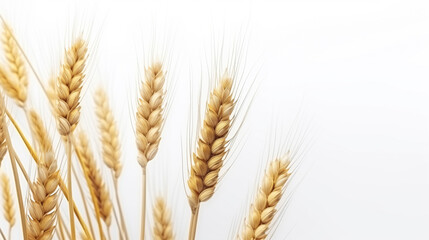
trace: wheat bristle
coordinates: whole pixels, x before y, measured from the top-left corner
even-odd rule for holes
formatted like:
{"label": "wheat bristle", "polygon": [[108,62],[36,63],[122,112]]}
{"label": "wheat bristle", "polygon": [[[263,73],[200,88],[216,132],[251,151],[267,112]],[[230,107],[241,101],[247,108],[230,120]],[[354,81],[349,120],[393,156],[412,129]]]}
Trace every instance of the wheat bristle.
{"label": "wheat bristle", "polygon": [[138,162],[143,168],[146,167],[147,163],[154,158],[158,150],[158,148],[161,138],[161,131],[163,123],[163,102],[165,93],[163,89],[165,81],[165,76],[162,65],[161,63],[156,63],[146,69],[145,70],[145,78],[142,84],[140,91],[139,103],[138,104],[136,116],[136,139],[137,147],[139,152],[138,157]]}
{"label": "wheat bristle", "polygon": [[245,221],[245,225],[240,238],[242,240],[261,240],[266,239],[269,226],[275,215],[276,211],[276,207],[280,200],[283,194],[284,188],[291,174],[289,169],[290,161],[288,155],[282,159],[276,159],[270,163],[266,171],[253,204],[251,206],[249,214]]}
{"label": "wheat bristle", "polygon": [[9,70],[11,74],[9,78],[3,80],[8,80],[10,83],[5,83],[4,81],[0,81],[7,94],[12,98],[16,100],[18,104],[22,106],[25,104],[27,97],[28,80],[27,73],[24,62],[21,56],[21,54],[13,36],[13,33],[10,27],[3,23],[3,29],[2,39],[3,47],[7,61]]}
{"label": "wheat bristle", "polygon": [[155,203],[153,207],[154,227],[153,225],[153,239],[156,240],[172,240],[174,239],[172,222],[171,217],[171,211],[169,210],[165,201],[162,197],[157,197]]}
{"label": "wheat bristle", "polygon": [[80,117],[80,106],[79,106],[83,80],[85,76],[84,72],[85,70],[88,49],[87,44],[82,38],[78,38],[71,47],[71,48],[67,50],[58,80],[55,87],[56,88],[56,92],[55,96],[57,100],[56,103],[56,114],[58,129],[59,133],[63,136],[68,136],[76,127]]}
{"label": "wheat bristle", "polygon": [[27,224],[29,239],[32,240],[45,240],[52,239],[56,224],[56,212],[58,196],[58,174],[57,163],[52,152],[46,152],[42,158],[38,166],[38,172],[37,181],[35,181],[31,187],[32,196],[29,207],[28,224]]}
{"label": "wheat bristle", "polygon": [[38,114],[34,110],[30,110],[28,114],[29,116],[29,122],[30,128],[36,141],[39,145],[42,152],[49,152],[53,151],[52,144],[48,133],[44,125],[42,120]]}
{"label": "wheat bristle", "polygon": [[94,192],[99,209],[101,217],[106,224],[106,225],[110,226],[111,221],[112,205],[110,198],[109,192],[102,178],[100,171],[97,167],[93,154],[90,148],[88,139],[86,135],[81,131],[78,137],[78,145],[77,147],[82,157],[83,163],[83,168],[86,172],[88,176],[91,186]]}
{"label": "wheat bristle", "polygon": [[188,184],[190,191],[188,198],[190,205],[192,209],[196,208],[200,202],[207,201],[214,193],[217,182],[218,182],[219,172],[223,164],[224,157],[226,153],[227,136],[231,126],[232,117],[232,113],[234,109],[234,102],[232,94],[232,79],[225,74],[220,80],[219,84],[215,88],[210,94],[210,97],[208,102],[204,120],[202,127],[200,131],[200,136],[198,140],[197,149],[193,154],[193,162],[190,175],[188,180]]}
{"label": "wheat bristle", "polygon": [[122,169],[122,165],[120,161],[120,155],[121,155],[118,130],[114,118],[112,110],[110,108],[108,99],[107,95],[104,90],[101,88],[96,91],[94,97],[94,101],[96,106],[95,110],[98,120],[102,146],[102,154],[104,162],[114,173],[115,178],[119,178]]}
{"label": "wheat bristle", "polygon": [[2,173],[1,176],[1,186],[2,190],[3,206],[4,216],[7,222],[9,223],[10,227],[14,226],[16,220],[15,217],[15,209],[13,197],[10,186],[10,181],[6,174]]}

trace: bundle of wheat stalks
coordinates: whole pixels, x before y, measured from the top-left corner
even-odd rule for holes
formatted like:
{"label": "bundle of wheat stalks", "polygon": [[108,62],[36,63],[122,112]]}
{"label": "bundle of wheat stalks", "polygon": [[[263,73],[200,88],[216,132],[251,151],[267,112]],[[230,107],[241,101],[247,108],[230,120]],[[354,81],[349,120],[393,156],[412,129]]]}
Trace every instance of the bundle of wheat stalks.
{"label": "bundle of wheat stalks", "polygon": [[[109,99],[104,89],[100,88],[94,95],[95,115],[98,121],[98,138],[101,144],[102,163],[97,161],[89,143],[89,136],[79,127],[81,94],[86,78],[88,52],[88,42],[80,37],[75,39],[64,53],[60,69],[49,85],[44,86],[14,35],[12,30],[2,18],[3,26],[1,37],[5,62],[0,63],[0,84],[2,88],[0,95],[0,162],[6,155],[10,160],[12,172],[3,171],[0,178],[4,218],[10,229],[0,229],[1,237],[5,239],[57,239],[130,239],[126,224],[135,223],[139,219],[125,219],[121,204],[121,197],[118,193],[118,182],[121,176],[122,165],[121,158],[121,145],[114,115],[109,105]],[[240,109],[236,106],[240,96],[234,74],[230,74],[225,69],[225,74],[221,75],[212,88],[207,100],[204,118],[199,124],[198,135],[189,156],[190,168],[188,172],[187,195],[191,213],[189,224],[189,239],[195,239],[199,212],[202,203],[211,199],[220,180],[220,173],[229,155],[232,140],[236,134],[230,134],[234,124],[240,124],[236,117]],[[162,195],[157,197],[150,211],[146,211],[147,171],[151,171],[150,161],[155,160],[160,144],[165,118],[165,109],[167,105],[166,90],[166,66],[161,62],[153,62],[145,68],[144,77],[141,82],[135,118],[136,122],[135,132],[138,155],[135,164],[140,164],[142,175],[141,238],[167,240],[176,238],[168,202]],[[287,182],[291,175],[290,166],[292,157],[288,154],[275,156],[268,164],[257,192],[240,228],[234,237],[241,239],[266,239],[270,231],[270,224],[275,216]],[[59,151],[54,145],[42,119],[27,100],[28,80],[30,74],[35,76],[50,104],[63,151]],[[37,166],[37,173],[34,179],[28,174],[14,148],[17,143],[22,141]],[[32,136],[25,135],[20,125],[9,112],[5,103],[6,96],[14,102],[24,113]],[[22,236],[11,237],[11,230],[15,223],[15,198],[17,200],[22,230]],[[63,153],[68,161],[63,172],[58,161]],[[110,170],[112,181],[103,178],[101,167]],[[21,138],[12,142],[9,131],[16,131]],[[82,201],[79,205],[75,203],[76,193],[81,193]],[[68,212],[60,212],[61,203],[68,205]],[[118,236],[111,236],[112,227],[117,229]],[[23,198],[23,190],[28,188],[27,200]],[[151,218],[152,226],[146,226],[146,218]],[[116,225],[112,223],[115,218]]]}

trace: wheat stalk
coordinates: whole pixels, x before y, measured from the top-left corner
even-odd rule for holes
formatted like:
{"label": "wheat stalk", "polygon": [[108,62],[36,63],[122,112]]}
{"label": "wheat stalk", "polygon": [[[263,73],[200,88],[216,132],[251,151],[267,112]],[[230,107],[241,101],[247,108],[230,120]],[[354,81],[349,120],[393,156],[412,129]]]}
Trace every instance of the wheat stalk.
{"label": "wheat stalk", "polygon": [[174,239],[172,222],[171,217],[171,213],[169,209],[168,209],[165,201],[162,197],[158,197],[155,201],[155,205],[153,207],[153,216],[154,220],[153,233],[153,239],[156,240],[172,240]]}
{"label": "wheat stalk", "polygon": [[71,136],[78,123],[80,115],[80,97],[82,86],[87,55],[87,43],[79,37],[70,48],[66,51],[64,60],[58,80],[56,84],[56,103],[55,114],[57,121],[58,132],[65,138],[67,138],[66,149],[68,160],[67,166],[69,198],[69,210],[71,229],[71,234],[72,240],[76,239],[73,209],[71,202],[73,203],[71,169],[71,155],[72,153]]}
{"label": "wheat stalk", "polygon": [[142,202],[141,239],[144,239],[145,233],[146,200],[146,169],[147,163],[155,157],[161,138],[161,132],[163,124],[163,104],[165,93],[163,89],[165,81],[165,74],[161,63],[155,63],[147,68],[145,71],[145,78],[140,89],[140,95],[136,116],[136,140],[138,152],[138,156],[137,159],[142,168]]}
{"label": "wheat stalk", "polygon": [[193,162],[189,178],[187,183],[190,190],[190,194],[188,194],[188,199],[192,212],[191,224],[190,225],[189,239],[195,239],[195,234],[197,221],[200,202],[204,202],[211,198],[214,193],[218,179],[220,170],[223,164],[224,157],[227,152],[226,148],[227,142],[227,136],[231,126],[232,117],[232,113],[234,109],[234,100],[232,94],[232,89],[233,79],[225,73],[217,85],[210,94],[210,98],[208,102],[204,120],[202,127],[200,131],[200,136],[198,140],[197,149],[193,154]]}
{"label": "wheat stalk", "polygon": [[[4,135],[6,139],[6,143],[9,153],[9,157],[11,161],[12,170],[13,174],[16,192],[18,200],[18,204],[20,212],[21,228],[22,226],[23,239],[26,240],[28,239],[27,232],[25,216],[25,209],[22,195],[20,182],[18,173],[17,166],[18,159],[15,151],[12,145],[11,139],[8,131],[5,117],[4,117],[6,110],[4,99],[2,94],[0,91],[0,117],[0,121],[1,129],[3,129]],[[23,169],[23,174],[24,172],[28,181],[28,177]]]}
{"label": "wheat stalk", "polygon": [[2,80],[0,82],[5,91],[11,98],[15,99],[19,106],[24,106],[27,98],[27,93],[28,83],[27,72],[18,47],[13,37],[13,33],[10,27],[3,21],[3,26],[2,43],[9,69],[11,73],[10,77]]}
{"label": "wheat stalk", "polygon": [[42,160],[38,167],[38,174],[37,181],[31,186],[32,198],[30,202],[27,228],[28,228],[29,239],[34,240],[47,240],[52,239],[56,224],[56,211],[58,195],[58,173],[56,161],[52,152],[47,152],[41,160]]}
{"label": "wheat stalk", "polygon": [[2,173],[1,176],[1,180],[0,182],[2,190],[3,206],[4,217],[9,224],[9,230],[8,239],[11,239],[11,230],[14,225],[16,220],[15,217],[15,207],[12,193],[10,187],[10,183],[9,179],[6,174]]}
{"label": "wheat stalk", "polygon": [[93,154],[89,146],[88,140],[86,136],[83,132],[80,132],[78,139],[79,140],[77,148],[82,158],[83,162],[83,169],[87,174],[90,182],[88,183],[94,191],[95,196],[98,204],[101,217],[108,227],[111,223],[112,202],[111,202],[109,192],[102,178],[100,171],[97,167]]}
{"label": "wheat stalk", "polygon": [[281,199],[286,184],[291,174],[289,169],[290,163],[289,155],[284,156],[286,157],[272,161],[269,165],[266,171],[253,204],[251,206],[249,214],[245,221],[245,225],[240,237],[241,240],[261,240],[266,239],[268,233],[267,232],[276,212],[276,207]]}

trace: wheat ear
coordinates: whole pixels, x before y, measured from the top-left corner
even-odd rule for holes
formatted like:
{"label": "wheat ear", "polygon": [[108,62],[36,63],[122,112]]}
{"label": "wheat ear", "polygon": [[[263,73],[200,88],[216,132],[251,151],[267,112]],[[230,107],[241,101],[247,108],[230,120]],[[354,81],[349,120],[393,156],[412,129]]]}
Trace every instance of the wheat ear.
{"label": "wheat ear", "polygon": [[87,47],[87,43],[79,37],[70,48],[66,51],[64,60],[58,80],[55,87],[56,91],[56,102],[55,115],[57,122],[58,131],[63,138],[67,138],[66,148],[67,158],[68,156],[67,170],[69,197],[69,211],[71,230],[71,236],[72,240],[76,239],[73,209],[72,202],[73,202],[71,168],[71,157],[72,151],[71,136],[78,123],[80,115],[80,96],[82,88],[82,85],[85,74],[84,74],[88,48]]}
{"label": "wheat ear", "polygon": [[172,240],[174,239],[172,222],[171,217],[171,213],[169,209],[168,209],[165,201],[162,197],[158,197],[155,202],[155,204],[153,207],[153,216],[154,220],[153,235],[153,239],[156,240]]}
{"label": "wheat ear", "polygon": [[56,104],[56,114],[59,133],[63,136],[68,136],[76,128],[80,115],[80,106],[79,106],[83,80],[85,76],[84,73],[87,55],[87,45],[85,41],[80,38],[78,38],[66,53],[60,75],[59,75],[56,87],[56,95],[57,99]]}
{"label": "wheat ear", "polygon": [[102,154],[104,162],[108,168],[112,169],[112,175],[114,183],[115,195],[120,217],[121,221],[121,225],[122,231],[126,239],[128,239],[128,235],[125,221],[119,196],[118,189],[118,179],[120,176],[122,169],[122,165],[120,159],[121,152],[120,147],[119,136],[117,126],[114,117],[113,113],[109,105],[109,100],[107,95],[103,88],[99,88],[96,92],[94,96],[94,101],[96,106],[95,110],[98,121],[99,129],[101,137],[102,149]]}
{"label": "wheat ear", "polygon": [[232,117],[232,113],[234,109],[234,100],[232,94],[232,78],[225,74],[224,75],[210,94],[203,124],[201,129],[196,152],[193,153],[193,162],[189,178],[187,183],[190,190],[190,194],[188,194],[188,200],[192,211],[192,215],[189,234],[189,239],[195,239],[195,234],[197,221],[200,202],[204,202],[211,198],[214,193],[218,180],[220,170],[223,164],[224,157],[227,152],[226,146],[228,142],[227,136],[231,126]]}
{"label": "wheat ear", "polygon": [[42,120],[35,110],[29,110],[28,115],[30,128],[37,143],[39,144],[41,152],[49,152],[53,151],[52,144],[52,143],[45,127]]}
{"label": "wheat ear", "polygon": [[266,171],[253,204],[251,206],[249,214],[245,221],[244,231],[243,229],[240,239],[245,240],[261,240],[266,239],[268,233],[267,232],[276,212],[276,208],[284,192],[284,188],[291,174],[289,169],[290,163],[289,155],[286,155],[286,157],[272,161],[269,165]]}
{"label": "wheat ear", "polygon": [[11,73],[9,79],[3,79],[0,83],[5,90],[6,93],[17,102],[19,106],[24,106],[27,98],[27,93],[28,83],[27,72],[18,47],[13,37],[12,29],[3,22],[3,28],[2,41],[3,47],[7,61],[9,70]]}
{"label": "wheat ear", "polygon": [[142,196],[141,231],[141,239],[144,239],[145,233],[146,201],[146,169],[147,163],[155,157],[161,138],[161,132],[163,124],[163,106],[165,91],[164,93],[165,74],[161,63],[156,63],[145,69],[145,77],[140,90],[140,96],[138,100],[138,104],[136,116],[136,140],[138,152],[138,156],[137,159],[142,168]]}
{"label": "wheat ear", "polygon": [[0,180],[2,190],[3,204],[4,216],[6,220],[9,224],[9,230],[8,239],[11,239],[11,230],[14,225],[16,220],[15,217],[15,207],[13,197],[10,186],[10,182],[9,179],[6,174],[2,173],[1,176],[1,182]]}
{"label": "wheat ear", "polygon": [[86,135],[81,131],[78,137],[79,142],[77,147],[83,161],[83,168],[86,172],[89,178],[89,183],[93,190],[98,204],[101,217],[108,227],[111,223],[112,202],[111,202],[109,192],[102,178],[100,171],[97,166],[91,150],[89,144],[88,140]]}
{"label": "wheat ear", "polygon": [[96,106],[95,110],[98,121],[99,128],[101,137],[101,142],[103,147],[102,154],[104,162],[114,173],[115,178],[119,178],[122,169],[122,165],[120,161],[120,155],[121,155],[118,131],[114,117],[112,112],[109,106],[108,98],[104,90],[101,88],[96,91],[94,97],[94,101]]}
{"label": "wheat ear", "polygon": [[29,240],[47,240],[52,239],[56,224],[56,211],[58,196],[58,173],[57,164],[53,152],[48,152],[43,155],[41,163],[38,166],[38,172],[37,181],[31,186],[32,192],[32,198],[29,205],[28,228]]}

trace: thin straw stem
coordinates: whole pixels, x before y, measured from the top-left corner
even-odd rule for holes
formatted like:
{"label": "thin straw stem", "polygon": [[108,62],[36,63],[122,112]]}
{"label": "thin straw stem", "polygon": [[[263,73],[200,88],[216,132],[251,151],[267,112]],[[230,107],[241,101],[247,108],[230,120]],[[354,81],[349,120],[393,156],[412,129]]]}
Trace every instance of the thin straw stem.
{"label": "thin straw stem", "polygon": [[[6,139],[7,147],[9,151],[9,155],[11,162],[15,184],[17,195],[19,207],[21,218],[21,222],[23,237],[24,240],[28,239],[26,223],[26,216],[23,201],[21,189],[20,182],[17,169],[16,158],[14,160],[14,150],[12,146],[10,137],[8,131],[7,127],[4,128],[4,132]],[[6,126],[6,122],[3,118],[3,125]]]}
{"label": "thin straw stem", "polygon": [[71,140],[70,136],[69,136],[66,143],[67,164],[67,179],[68,183],[69,199],[70,199],[69,204],[70,227],[71,234],[71,238],[72,240],[76,240],[76,232],[75,227],[73,210],[73,206],[72,201],[73,203],[72,183],[72,170],[71,172],[72,166],[72,158],[71,153],[72,155],[71,148]]}
{"label": "thin straw stem", "polygon": [[78,178],[78,176],[75,170],[74,166],[72,166],[73,175],[75,176],[75,179],[77,182],[78,187],[81,194],[81,196],[85,211],[87,216],[88,222],[91,232],[91,233],[94,237],[94,234],[95,236],[92,223],[91,218],[89,212],[87,201],[84,193],[83,188]]}
{"label": "thin straw stem", "polygon": [[191,219],[190,223],[189,234],[188,239],[191,240],[195,240],[197,225],[198,218],[199,212],[199,207],[200,205],[198,204],[195,209],[196,210],[192,211]]}
{"label": "thin straw stem", "polygon": [[122,232],[125,236],[125,239],[128,240],[128,235],[126,227],[125,220],[123,213],[121,204],[119,196],[118,187],[118,179],[114,177],[114,175],[112,171],[112,175],[114,182],[115,197],[116,199],[119,212],[121,222],[121,226]]}
{"label": "thin straw stem", "polygon": [[145,226],[146,208],[146,167],[142,167],[142,203],[141,222],[141,235],[140,239],[143,240],[145,239]]}

